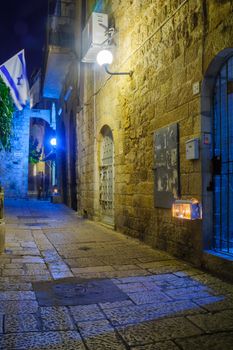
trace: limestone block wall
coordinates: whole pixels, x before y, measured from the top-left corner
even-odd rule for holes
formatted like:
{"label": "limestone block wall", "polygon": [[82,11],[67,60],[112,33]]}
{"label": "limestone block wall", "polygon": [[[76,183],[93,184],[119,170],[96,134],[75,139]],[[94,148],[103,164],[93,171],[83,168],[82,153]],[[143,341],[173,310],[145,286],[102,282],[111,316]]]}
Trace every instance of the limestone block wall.
{"label": "limestone block wall", "polygon": [[96,126],[94,121],[95,111],[95,106],[94,87],[92,75],[93,75],[92,71],[88,69],[89,67],[83,66],[85,77],[85,84],[82,105],[82,110],[79,112],[77,120],[78,142],[78,177],[77,181],[78,199],[78,210],[80,214],[84,214],[88,213],[89,218],[95,216],[94,203],[98,195],[94,190],[95,186],[95,169],[94,164],[98,154],[94,154],[96,141]]}
{"label": "limestone block wall", "polygon": [[76,210],[77,202],[77,196],[76,191],[77,184],[76,173],[76,156],[77,150],[76,120],[77,98],[77,93],[76,89],[77,83],[78,71],[77,62],[70,65],[68,72],[64,80],[61,95],[57,105],[57,109],[61,108],[62,112],[61,115],[57,115],[57,136],[58,140],[57,151],[57,177],[58,187],[62,194],[63,200],[68,206]]}
{"label": "limestone block wall", "polygon": [[30,109],[26,108],[21,112],[14,112],[12,131],[11,142],[11,146],[9,151],[5,151],[3,148],[0,152],[0,181],[5,193],[5,197],[14,198],[23,198],[27,197],[28,187],[28,163],[29,141],[29,129],[30,113]]}
{"label": "limestone block wall", "polygon": [[[99,217],[99,144],[101,128],[106,124],[112,129],[115,149],[114,161],[115,175],[114,183],[115,189],[114,203],[115,217],[115,226],[118,230],[144,241],[155,247],[166,250],[178,256],[199,264],[203,248],[203,222],[208,214],[207,209],[202,221],[183,221],[172,218],[170,209],[154,208],[153,135],[155,130],[175,122],[179,122],[179,146],[181,198],[197,198],[201,203],[207,189],[202,187],[203,180],[201,159],[193,161],[187,160],[185,154],[185,142],[195,137],[201,138],[203,130],[201,130],[201,85],[208,67],[216,55],[226,47],[233,47],[233,22],[232,1],[228,0],[147,0],[143,1],[135,0],[113,0],[105,2],[111,23],[115,25],[117,32],[115,39],[114,60],[111,71],[134,71],[132,78],[124,76],[109,76],[99,67],[92,65],[85,65],[84,95],[81,113],[77,114],[78,132],[78,175],[79,181],[78,194],[80,211],[85,210],[90,217]],[[193,93],[193,83],[200,83],[200,92]]]}

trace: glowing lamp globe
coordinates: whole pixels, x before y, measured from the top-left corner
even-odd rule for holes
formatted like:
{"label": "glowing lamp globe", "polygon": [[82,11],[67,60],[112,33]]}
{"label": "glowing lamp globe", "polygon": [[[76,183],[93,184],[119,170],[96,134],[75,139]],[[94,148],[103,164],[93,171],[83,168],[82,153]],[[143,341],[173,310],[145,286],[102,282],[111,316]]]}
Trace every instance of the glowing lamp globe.
{"label": "glowing lamp globe", "polygon": [[52,146],[56,146],[57,142],[56,143],[56,138],[52,138],[50,141],[50,143]]}
{"label": "glowing lamp globe", "polygon": [[111,52],[111,51],[104,49],[106,50],[102,50],[98,53],[96,58],[97,62],[100,66],[108,64],[112,64],[113,60],[113,56]]}

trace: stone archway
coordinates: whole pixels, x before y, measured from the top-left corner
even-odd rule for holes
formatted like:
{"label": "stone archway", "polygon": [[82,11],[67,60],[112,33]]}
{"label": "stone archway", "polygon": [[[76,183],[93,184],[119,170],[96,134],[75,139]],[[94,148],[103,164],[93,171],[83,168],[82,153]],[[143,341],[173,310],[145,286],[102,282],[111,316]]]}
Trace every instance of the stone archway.
{"label": "stone archway", "polygon": [[[52,181],[51,162],[49,158],[47,158],[52,152],[51,146],[49,141],[52,134],[52,130],[46,118],[36,117],[36,114],[30,116],[29,137],[28,144],[29,142],[28,168],[28,196],[32,198],[43,199],[48,199],[52,188]],[[39,117],[44,115],[38,113]]]}

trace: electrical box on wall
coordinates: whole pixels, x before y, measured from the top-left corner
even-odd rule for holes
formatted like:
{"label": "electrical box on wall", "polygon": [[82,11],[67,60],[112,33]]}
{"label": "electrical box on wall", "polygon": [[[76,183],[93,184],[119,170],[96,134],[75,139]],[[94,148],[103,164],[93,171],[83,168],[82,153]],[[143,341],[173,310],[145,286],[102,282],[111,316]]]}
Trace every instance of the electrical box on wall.
{"label": "electrical box on wall", "polygon": [[97,53],[103,48],[104,42],[106,46],[108,37],[107,35],[108,23],[108,15],[103,13],[99,13],[93,12],[90,17],[83,31],[82,36],[82,62],[89,63],[94,63],[96,60]]}
{"label": "electrical box on wall", "polygon": [[200,93],[200,84],[198,80],[197,82],[193,83],[192,90],[193,88],[193,95],[196,95]]}
{"label": "electrical box on wall", "polygon": [[186,141],[186,159],[189,160],[195,160],[199,159],[199,140],[200,139],[196,138],[194,139],[193,139]]}

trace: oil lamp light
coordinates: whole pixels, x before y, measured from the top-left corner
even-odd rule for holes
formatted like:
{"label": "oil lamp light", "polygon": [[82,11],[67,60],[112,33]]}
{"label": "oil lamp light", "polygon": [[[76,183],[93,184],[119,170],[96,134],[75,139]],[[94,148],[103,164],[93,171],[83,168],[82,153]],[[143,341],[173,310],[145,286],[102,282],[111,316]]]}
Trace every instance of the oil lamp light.
{"label": "oil lamp light", "polygon": [[190,200],[177,200],[173,203],[172,208],[172,216],[175,218],[190,220],[202,219],[202,210],[201,205],[196,199],[192,199]]}

